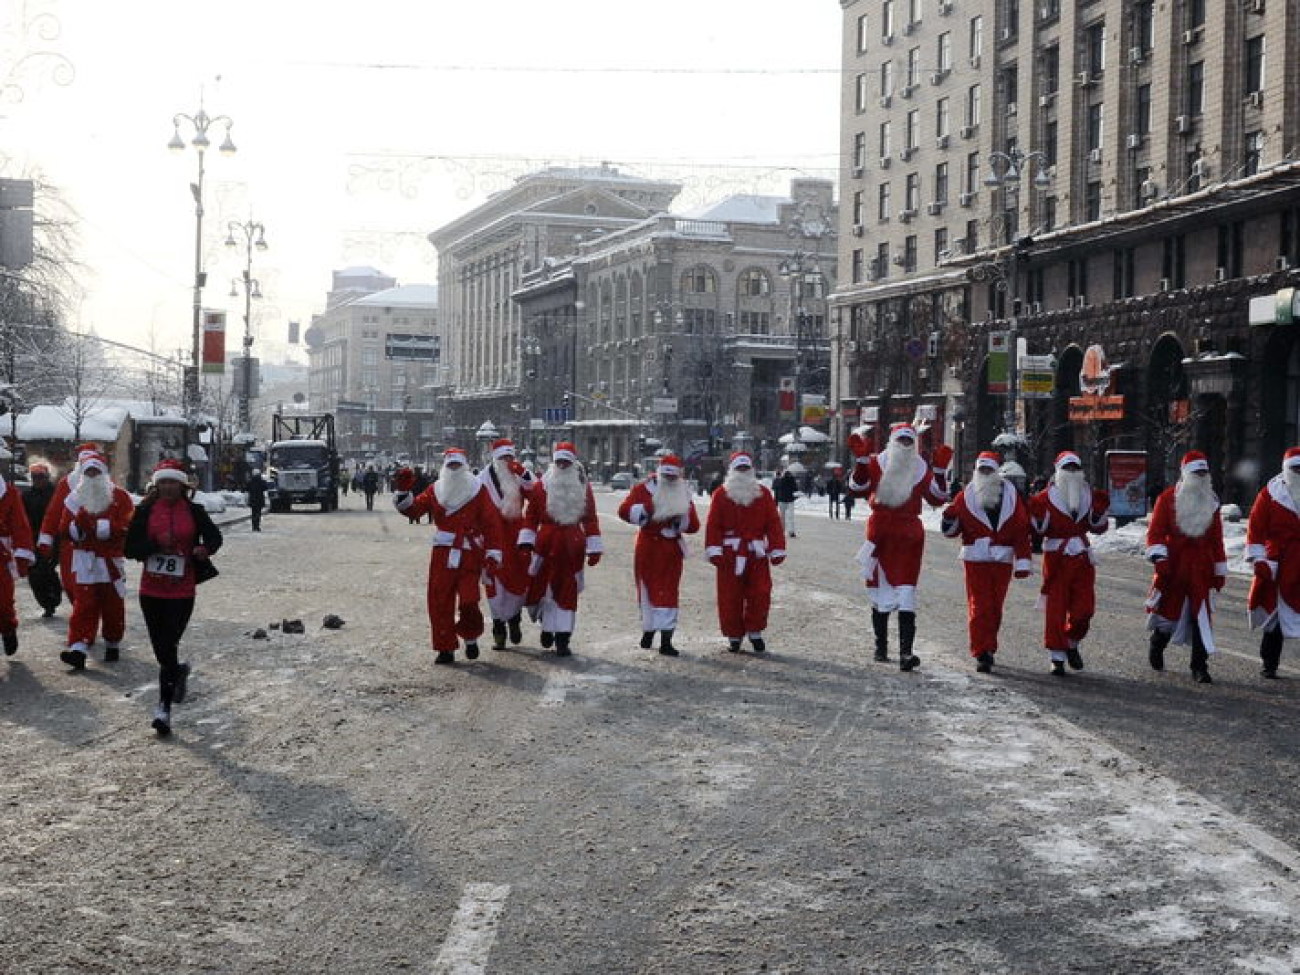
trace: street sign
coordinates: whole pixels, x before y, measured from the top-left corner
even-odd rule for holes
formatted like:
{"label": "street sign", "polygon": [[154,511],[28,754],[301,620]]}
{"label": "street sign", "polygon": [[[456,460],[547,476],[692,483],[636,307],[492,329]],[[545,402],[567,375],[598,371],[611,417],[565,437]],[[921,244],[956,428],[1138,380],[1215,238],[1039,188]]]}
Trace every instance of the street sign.
{"label": "street sign", "polygon": [[1007,394],[1009,390],[1009,368],[1008,353],[1010,342],[1010,332],[1003,330],[989,333],[989,355],[987,369],[987,391],[991,394]]}
{"label": "street sign", "polygon": [[1020,373],[1019,390],[1022,399],[1046,399],[1052,397],[1055,387],[1055,374],[1051,371],[1024,370]]}

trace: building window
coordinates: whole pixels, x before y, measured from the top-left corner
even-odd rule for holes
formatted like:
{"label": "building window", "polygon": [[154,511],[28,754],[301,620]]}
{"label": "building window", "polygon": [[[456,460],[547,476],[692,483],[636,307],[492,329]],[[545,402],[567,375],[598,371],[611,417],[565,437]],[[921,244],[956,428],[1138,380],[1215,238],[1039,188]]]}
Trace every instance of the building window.
{"label": "building window", "polygon": [[1152,51],[1154,43],[1154,28],[1155,6],[1153,0],[1138,0],[1133,7],[1133,46],[1141,50],[1144,54]]}
{"label": "building window", "polygon": [[909,25],[918,25],[922,19],[922,7],[921,0],[908,0]]}
{"label": "building window", "polygon": [[947,72],[952,70],[952,45],[950,32],[945,32],[939,35],[937,43],[938,44],[937,51],[938,57],[937,66],[940,72]]}
{"label": "building window", "polygon": [[882,182],[878,187],[878,220],[883,221],[889,220],[891,215],[891,184],[888,182]]}
{"label": "building window", "polygon": [[1060,83],[1060,49],[1058,44],[1054,44],[1044,50],[1041,62],[1042,76],[1041,74],[1042,89],[1045,94],[1055,94],[1059,91]]}
{"label": "building window", "polygon": [[360,425],[360,430],[363,435],[368,435],[372,436],[377,435],[377,420],[373,415],[369,414],[362,417]]}
{"label": "building window", "polygon": [[1187,152],[1185,159],[1187,176],[1185,187],[1185,191],[1189,193],[1197,192],[1203,187],[1202,174],[1202,152],[1199,144]]}
{"label": "building window", "polygon": [[979,221],[975,220],[967,221],[965,230],[964,247],[966,253],[972,254],[978,251],[979,247]]}
{"label": "building window", "polygon": [[948,229],[945,227],[934,230],[934,262],[937,265],[950,256],[949,245]]}
{"label": "building window", "polygon": [[904,262],[903,267],[906,272],[913,272],[917,269],[918,253],[918,244],[916,235],[910,235],[905,238],[904,249]]}
{"label": "building window", "polygon": [[905,208],[906,210],[915,212],[919,209],[921,185],[919,175],[915,173],[911,173],[906,177]]}
{"label": "building window", "polygon": [[880,67],[879,77],[880,83],[880,94],[882,98],[892,96],[894,89],[894,64],[891,59],[882,63]]}
{"label": "building window", "polygon": [[1055,166],[1057,161],[1057,153],[1059,124],[1057,120],[1044,121],[1043,128],[1043,136],[1042,149],[1048,166]]}
{"label": "building window", "polygon": [[1151,133],[1152,92],[1150,83],[1146,83],[1138,86],[1135,92],[1135,98],[1134,121],[1136,134],[1145,136]]}
{"label": "building window", "polygon": [[869,100],[869,88],[868,77],[865,73],[861,73],[856,76],[856,90],[855,103],[856,111],[860,114],[866,110]]}
{"label": "building window", "polygon": [[934,184],[934,202],[946,204],[948,201],[949,186],[948,188],[949,170],[948,163],[944,162],[936,165],[935,169]]}
{"label": "building window", "polygon": [[1151,166],[1134,167],[1132,183],[1132,208],[1137,209],[1146,205],[1147,201],[1146,187],[1151,178]]}
{"label": "building window", "polygon": [[888,120],[880,123],[878,133],[878,143],[879,155],[882,160],[888,158],[892,151],[891,128],[891,124]]}
{"label": "building window", "polygon": [[865,224],[865,193],[862,189],[853,192],[852,201],[852,224],[857,225]]}
{"label": "building window", "polygon": [[862,283],[864,279],[864,251],[859,248],[852,251],[852,259],[851,263],[852,281],[854,284]]}
{"label": "building window", "polygon": [[1113,251],[1113,274],[1112,297],[1117,300],[1135,296],[1135,279],[1136,253],[1135,248],[1122,248]]}
{"label": "building window", "polygon": [[361,363],[363,367],[374,367],[378,365],[379,361],[378,349],[373,347],[363,347],[361,355]]}
{"label": "building window", "polygon": [[1018,66],[1012,63],[1002,71],[1002,81],[1004,102],[1009,105],[1018,102]]}
{"label": "building window", "polygon": [[947,96],[937,100],[936,107],[936,136],[940,138],[947,137],[950,133],[950,100]]}
{"label": "building window", "polygon": [[892,0],[883,0],[882,4],[881,23],[881,35],[885,38],[892,38],[894,31],[894,9]]}
{"label": "building window", "polygon": [[1105,24],[1104,20],[1085,26],[1083,36],[1085,51],[1085,61],[1090,77],[1099,78],[1104,74],[1105,66]]}
{"label": "building window", "polygon": [[888,277],[889,271],[890,248],[888,242],[882,242],[877,244],[877,253],[874,270],[877,277],[882,278]]}
{"label": "building window", "polygon": [[971,194],[977,193],[980,182],[980,161],[978,152],[971,152],[967,156],[964,188],[964,192]]}
{"label": "building window", "polygon": [[967,124],[972,127],[979,126],[981,119],[981,87],[978,83],[970,86],[967,95],[966,114]]}
{"label": "building window", "polygon": [[1056,196],[1048,196],[1043,198],[1043,222],[1046,229],[1049,230],[1054,229],[1057,225],[1057,220],[1056,218],[1058,203]]}
{"label": "building window", "polygon": [[1244,175],[1252,175],[1259,172],[1264,148],[1264,133],[1260,130],[1256,130],[1247,133],[1245,137],[1245,153],[1243,163]]}
{"label": "building window", "polygon": [[[740,295],[744,297],[762,297],[771,294],[770,278],[765,271],[756,268],[745,271],[740,277],[739,286]],[[861,191],[857,191],[856,197],[861,197]]]}
{"label": "building window", "polygon": [[1085,208],[1084,221],[1089,222],[1094,222],[1101,219],[1102,201],[1102,183],[1098,180],[1087,182],[1085,192]]}
{"label": "building window", "polygon": [[982,54],[983,46],[983,16],[975,16],[970,21],[968,53],[973,66],[977,64]]}
{"label": "building window", "polygon": [[907,60],[907,80],[906,84],[910,87],[917,87],[920,83],[921,59],[921,51],[919,47],[914,47],[909,50]]}
{"label": "building window", "polygon": [[868,48],[868,18],[866,14],[862,14],[857,19],[857,52],[860,54],[866,52]]}
{"label": "building window", "polygon": [[681,277],[681,291],[685,294],[711,294],[716,293],[717,287],[716,277],[710,268],[700,266],[687,271]]}
{"label": "building window", "polygon": [[1192,29],[1203,27],[1205,22],[1205,4],[1204,0],[1187,0],[1186,12],[1187,20],[1187,28]]}
{"label": "building window", "polygon": [[855,170],[864,170],[866,165],[866,136],[864,132],[855,133],[854,139],[853,152],[853,166]]}
{"label": "building window", "polygon": [[1263,92],[1265,77],[1265,38],[1261,35],[1245,39],[1245,94]]}
{"label": "building window", "polygon": [[1005,0],[1004,9],[1004,36],[1008,39],[1016,37],[1018,33],[1020,15],[1019,10],[1019,0]]}
{"label": "building window", "polygon": [[1186,284],[1186,239],[1181,235],[1177,235],[1164,240],[1162,263],[1162,277],[1170,282],[1171,286],[1175,288],[1184,288]]}
{"label": "building window", "polygon": [[1200,116],[1203,112],[1204,62],[1200,61],[1188,64],[1187,69],[1186,100],[1187,114],[1193,116]]}
{"label": "building window", "polygon": [[919,140],[919,110],[913,109],[908,112],[906,116],[906,126],[905,130],[906,142],[905,144],[907,149],[914,150],[918,148]]}
{"label": "building window", "polygon": [[1104,126],[1104,104],[1098,103],[1087,106],[1086,127],[1086,145],[1088,150],[1098,150],[1102,148],[1102,141]]}

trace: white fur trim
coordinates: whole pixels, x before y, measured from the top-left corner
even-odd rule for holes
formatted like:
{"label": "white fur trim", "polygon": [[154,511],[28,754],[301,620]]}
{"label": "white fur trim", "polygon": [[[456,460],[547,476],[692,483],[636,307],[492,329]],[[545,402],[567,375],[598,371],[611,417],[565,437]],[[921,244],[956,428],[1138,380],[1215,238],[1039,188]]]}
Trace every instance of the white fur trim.
{"label": "white fur trim", "polygon": [[566,460],[572,462],[576,462],[576,455],[571,451],[563,449],[559,449],[552,452],[552,461]]}
{"label": "white fur trim", "polygon": [[486,551],[486,556],[490,561],[495,561],[498,565],[502,563],[502,554],[501,550],[491,549]]}
{"label": "white fur trim", "polygon": [[603,553],[603,543],[601,535],[588,535],[586,541],[586,554]]}
{"label": "white fur trim", "polygon": [[705,550],[706,558],[710,559],[721,556],[723,554],[723,550],[721,546],[708,546]]}
{"label": "white fur trim", "polygon": [[658,474],[675,475],[680,476],[682,472],[682,468],[678,465],[666,464],[660,464],[657,468]]}
{"label": "white fur trim", "polygon": [[642,504],[635,504],[629,510],[629,522],[638,526],[644,525],[647,521],[649,517],[646,507]]}
{"label": "white fur trim", "polygon": [[1031,559],[1016,559],[1014,565],[1014,571],[1033,571],[1033,565]]}
{"label": "white fur trim", "polygon": [[533,545],[536,541],[536,532],[528,528],[524,528],[519,531],[517,539],[517,545]]}
{"label": "white fur trim", "polygon": [[37,545],[53,545],[54,539],[52,535],[48,533],[42,532],[38,535]]}
{"label": "white fur trim", "polygon": [[1166,546],[1162,545],[1147,546],[1146,553],[1147,559],[1164,559],[1168,557],[1168,550]]}
{"label": "white fur trim", "polygon": [[111,534],[111,522],[107,519],[101,518],[96,521],[96,538],[99,540],[107,540]]}
{"label": "white fur trim", "polygon": [[1247,560],[1251,562],[1261,561],[1266,559],[1267,555],[1265,546],[1261,544],[1252,544],[1247,546],[1246,553]]}
{"label": "white fur trim", "polygon": [[780,549],[773,549],[768,555],[769,559],[784,559],[786,556],[786,550]]}
{"label": "white fur trim", "polygon": [[188,485],[188,478],[184,471],[168,468],[154,471],[151,478],[151,483],[156,484],[163,480],[175,480]]}
{"label": "white fur trim", "polygon": [[412,492],[408,491],[396,491],[393,496],[394,505],[397,510],[403,512],[410,507],[413,501]]}

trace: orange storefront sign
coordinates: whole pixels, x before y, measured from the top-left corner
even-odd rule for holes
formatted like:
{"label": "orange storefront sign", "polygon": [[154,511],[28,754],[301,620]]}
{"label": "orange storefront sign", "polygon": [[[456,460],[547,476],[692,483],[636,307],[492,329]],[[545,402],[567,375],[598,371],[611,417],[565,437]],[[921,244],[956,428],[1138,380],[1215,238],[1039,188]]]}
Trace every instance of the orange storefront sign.
{"label": "orange storefront sign", "polygon": [[1124,395],[1101,396],[1097,395],[1084,395],[1086,396],[1071,397],[1069,401],[1069,421],[1075,423],[1082,423],[1119,420],[1124,418]]}

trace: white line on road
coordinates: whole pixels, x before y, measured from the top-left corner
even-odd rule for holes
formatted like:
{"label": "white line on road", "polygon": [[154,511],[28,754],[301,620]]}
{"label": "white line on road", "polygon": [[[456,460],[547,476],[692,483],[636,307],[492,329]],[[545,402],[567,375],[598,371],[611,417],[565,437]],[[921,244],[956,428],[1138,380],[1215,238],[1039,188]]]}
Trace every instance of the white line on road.
{"label": "white line on road", "polygon": [[452,921],[444,944],[433,964],[431,971],[435,975],[480,975],[485,972],[489,954],[496,938],[497,925],[511,887],[507,885],[481,883],[467,885]]}

